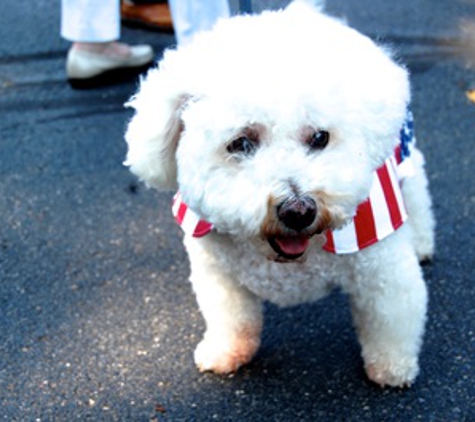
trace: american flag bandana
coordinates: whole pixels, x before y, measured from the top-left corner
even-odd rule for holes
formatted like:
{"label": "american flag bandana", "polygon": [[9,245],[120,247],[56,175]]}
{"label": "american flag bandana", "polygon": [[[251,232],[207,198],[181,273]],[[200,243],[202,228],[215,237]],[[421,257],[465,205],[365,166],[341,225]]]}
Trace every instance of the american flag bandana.
{"label": "american flag bandana", "polygon": [[[349,223],[340,229],[336,230],[329,230],[325,232],[326,242],[322,248],[326,251],[336,254],[345,254],[357,252],[385,238],[397,230],[406,220],[408,216],[401,191],[401,183],[404,178],[413,176],[414,170],[410,156],[412,147],[415,143],[412,115],[409,111],[406,120],[400,132],[400,142],[394,152],[374,174],[372,185],[368,199],[359,205],[355,215]],[[180,191],[174,197],[172,209],[175,219],[185,233],[195,237],[203,237],[213,229],[213,225],[203,220],[183,202]]]}

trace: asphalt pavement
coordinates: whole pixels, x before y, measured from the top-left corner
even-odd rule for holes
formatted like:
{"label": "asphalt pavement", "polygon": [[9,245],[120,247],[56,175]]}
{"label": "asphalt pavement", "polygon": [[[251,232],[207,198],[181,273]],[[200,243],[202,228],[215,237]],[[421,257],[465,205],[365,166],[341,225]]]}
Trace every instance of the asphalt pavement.
{"label": "asphalt pavement", "polygon": [[[205,329],[187,278],[188,264],[170,209],[171,194],[144,189],[122,164],[126,151],[123,132],[130,113],[122,105],[135,90],[136,82],[90,91],[74,91],[66,84],[64,66],[68,43],[59,38],[59,1],[3,0],[0,28],[0,421],[387,421],[475,421],[475,206],[475,105],[468,100],[465,92],[475,87],[475,72],[454,55],[460,20],[475,18],[475,2],[454,0],[359,0],[328,0],[328,9],[373,38],[392,44],[411,71],[416,132],[420,148],[425,152],[437,223],[437,252],[433,263],[423,268],[430,292],[429,318],[421,358],[421,374],[411,389],[381,389],[366,380],[346,298],[337,292],[317,303],[283,310],[268,304],[262,346],[253,362],[229,378],[197,372],[191,354]],[[174,43],[173,35],[123,28],[124,41],[151,43],[159,53]],[[279,2],[254,0],[253,10],[276,6]]]}

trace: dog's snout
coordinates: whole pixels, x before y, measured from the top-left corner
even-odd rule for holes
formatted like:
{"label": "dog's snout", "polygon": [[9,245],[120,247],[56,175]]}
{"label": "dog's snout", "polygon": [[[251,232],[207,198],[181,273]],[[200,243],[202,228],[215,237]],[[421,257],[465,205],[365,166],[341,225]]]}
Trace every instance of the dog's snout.
{"label": "dog's snout", "polygon": [[310,226],[315,220],[317,213],[317,207],[315,202],[311,197],[307,196],[300,197],[294,196],[287,199],[278,206],[277,211],[279,220],[287,227],[297,231],[301,231]]}

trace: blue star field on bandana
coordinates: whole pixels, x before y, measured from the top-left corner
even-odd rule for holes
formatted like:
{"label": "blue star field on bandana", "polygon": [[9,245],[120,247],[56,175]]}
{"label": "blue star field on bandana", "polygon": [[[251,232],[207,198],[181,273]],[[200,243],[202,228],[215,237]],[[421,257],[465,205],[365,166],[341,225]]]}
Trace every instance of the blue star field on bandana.
{"label": "blue star field on bandana", "polygon": [[406,115],[406,119],[403,126],[400,131],[400,141],[401,161],[410,156],[410,145],[414,143],[415,139],[414,130],[414,125],[412,112],[408,108]]}

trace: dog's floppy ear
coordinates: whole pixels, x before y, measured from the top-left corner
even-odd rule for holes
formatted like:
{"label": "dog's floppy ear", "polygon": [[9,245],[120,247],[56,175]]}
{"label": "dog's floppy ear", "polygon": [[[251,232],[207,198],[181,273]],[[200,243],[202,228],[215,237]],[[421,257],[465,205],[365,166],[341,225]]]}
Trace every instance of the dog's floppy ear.
{"label": "dog's floppy ear", "polygon": [[129,123],[125,136],[128,146],[127,158],[124,164],[130,167],[130,170],[149,186],[160,189],[177,189],[177,171],[175,153],[183,127],[181,112],[190,96],[174,88],[173,83],[163,77],[158,69],[153,69],[141,83],[140,89],[125,106],[135,108],[135,114]]}

